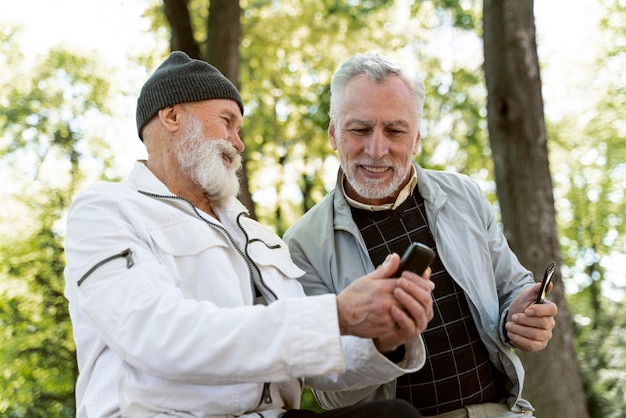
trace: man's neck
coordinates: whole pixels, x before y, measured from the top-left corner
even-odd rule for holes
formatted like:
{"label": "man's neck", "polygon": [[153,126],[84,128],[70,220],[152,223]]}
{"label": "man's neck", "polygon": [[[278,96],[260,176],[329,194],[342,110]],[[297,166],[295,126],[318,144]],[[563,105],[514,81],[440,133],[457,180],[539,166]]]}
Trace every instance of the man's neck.
{"label": "man's neck", "polygon": [[218,220],[219,218],[204,190],[193,182],[187,177],[181,175],[179,170],[171,169],[172,170],[164,169],[160,164],[155,164],[152,159],[147,161],[142,161],[147,167],[168,189],[172,193],[188,200],[197,208]]}

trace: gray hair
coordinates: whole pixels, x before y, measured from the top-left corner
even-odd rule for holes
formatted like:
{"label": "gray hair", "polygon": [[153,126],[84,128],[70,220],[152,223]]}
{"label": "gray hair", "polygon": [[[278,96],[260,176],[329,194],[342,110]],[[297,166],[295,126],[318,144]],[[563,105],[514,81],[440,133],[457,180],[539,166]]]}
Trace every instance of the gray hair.
{"label": "gray hair", "polygon": [[355,55],[340,65],[333,77],[330,88],[330,117],[332,121],[336,121],[342,101],[344,91],[347,84],[351,79],[362,74],[374,81],[379,83],[384,81],[387,76],[396,76],[405,82],[408,88],[412,91],[416,109],[416,119],[419,127],[421,118],[425,94],[425,89],[423,79],[416,73],[412,73],[405,69],[398,63],[384,56],[374,52],[365,52],[367,53]]}

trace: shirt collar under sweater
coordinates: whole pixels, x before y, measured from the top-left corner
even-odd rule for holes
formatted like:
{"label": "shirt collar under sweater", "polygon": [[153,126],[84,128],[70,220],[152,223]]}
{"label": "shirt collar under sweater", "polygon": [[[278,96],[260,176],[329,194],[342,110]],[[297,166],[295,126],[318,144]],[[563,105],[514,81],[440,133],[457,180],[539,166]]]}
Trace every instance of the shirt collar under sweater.
{"label": "shirt collar under sweater", "polygon": [[411,179],[403,188],[398,195],[394,203],[379,205],[371,205],[362,203],[355,200],[348,196],[344,188],[345,173],[340,169],[339,187],[347,202],[352,207],[372,211],[392,210],[398,208],[412,193],[417,183],[417,174],[414,166],[411,164]]}

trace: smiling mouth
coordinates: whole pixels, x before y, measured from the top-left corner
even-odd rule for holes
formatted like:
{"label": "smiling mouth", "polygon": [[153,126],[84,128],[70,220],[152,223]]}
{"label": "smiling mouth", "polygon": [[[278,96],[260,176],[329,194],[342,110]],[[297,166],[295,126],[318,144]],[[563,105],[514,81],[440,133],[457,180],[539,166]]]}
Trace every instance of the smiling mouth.
{"label": "smiling mouth", "polygon": [[229,169],[232,164],[233,159],[229,156],[226,154],[222,154],[222,158],[224,165]]}
{"label": "smiling mouth", "polygon": [[363,165],[360,167],[367,171],[373,173],[382,173],[387,171],[391,168],[389,167],[383,167],[367,166]]}

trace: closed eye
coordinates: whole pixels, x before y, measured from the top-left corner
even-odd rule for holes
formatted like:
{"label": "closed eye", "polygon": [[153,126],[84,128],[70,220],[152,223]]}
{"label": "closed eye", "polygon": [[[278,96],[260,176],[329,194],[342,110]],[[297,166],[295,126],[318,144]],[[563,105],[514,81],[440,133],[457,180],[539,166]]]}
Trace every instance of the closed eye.
{"label": "closed eye", "polygon": [[368,128],[353,128],[355,129],[350,129],[349,132],[353,134],[358,136],[362,136],[367,135],[370,131],[370,129]]}

